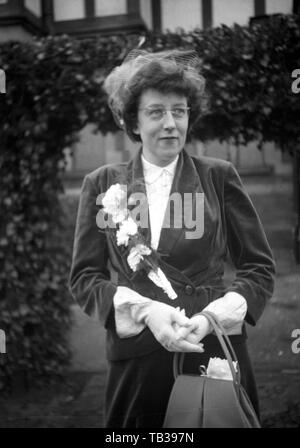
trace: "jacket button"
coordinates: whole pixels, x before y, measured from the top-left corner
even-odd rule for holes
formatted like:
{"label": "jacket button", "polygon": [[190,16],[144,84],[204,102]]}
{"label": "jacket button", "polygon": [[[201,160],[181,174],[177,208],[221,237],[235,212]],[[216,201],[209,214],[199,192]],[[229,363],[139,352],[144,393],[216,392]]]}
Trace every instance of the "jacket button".
{"label": "jacket button", "polygon": [[193,287],[190,285],[186,285],[185,289],[185,293],[188,295],[192,295],[193,293]]}

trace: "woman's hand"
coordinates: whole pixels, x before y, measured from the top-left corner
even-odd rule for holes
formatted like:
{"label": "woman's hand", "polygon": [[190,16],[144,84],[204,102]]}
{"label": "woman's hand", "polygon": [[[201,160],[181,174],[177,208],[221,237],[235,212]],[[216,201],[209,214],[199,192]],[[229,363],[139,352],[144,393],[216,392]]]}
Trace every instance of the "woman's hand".
{"label": "woman's hand", "polygon": [[188,342],[193,344],[197,344],[208,334],[212,331],[212,329],[208,320],[204,315],[196,315],[190,318],[190,326],[180,327],[177,326],[176,329],[177,340],[180,341],[184,340]]}
{"label": "woman's hand", "polygon": [[[191,340],[186,340],[183,338],[178,339],[175,328],[181,328],[187,331],[187,335],[191,333],[191,321],[177,309],[163,303],[156,301],[152,301],[151,303],[146,305],[143,310],[144,316],[144,321],[160,344],[169,351],[174,352],[196,352],[200,353],[204,352],[202,344],[199,344]],[[196,325],[192,322],[192,329]]]}

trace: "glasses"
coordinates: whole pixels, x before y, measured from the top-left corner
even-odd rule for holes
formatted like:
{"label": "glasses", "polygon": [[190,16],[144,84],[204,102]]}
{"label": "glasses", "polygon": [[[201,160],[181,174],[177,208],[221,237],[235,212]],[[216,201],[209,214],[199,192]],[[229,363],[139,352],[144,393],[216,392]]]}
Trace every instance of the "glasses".
{"label": "glasses", "polygon": [[186,118],[188,116],[190,109],[190,107],[176,107],[172,109],[156,108],[148,108],[138,109],[146,112],[146,116],[152,120],[158,121],[162,119],[168,113],[166,112],[171,112],[172,115],[174,119],[178,120]]}

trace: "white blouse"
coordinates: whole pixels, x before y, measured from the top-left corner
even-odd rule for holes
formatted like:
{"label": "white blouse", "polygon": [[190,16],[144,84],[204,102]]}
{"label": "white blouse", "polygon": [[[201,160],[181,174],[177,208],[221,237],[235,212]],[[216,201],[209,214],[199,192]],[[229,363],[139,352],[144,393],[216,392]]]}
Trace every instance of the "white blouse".
{"label": "white blouse", "polygon": [[[157,249],[165,213],[178,159],[178,157],[168,165],[164,167],[160,167],[151,163],[142,155],[142,163],[146,187],[147,196],[149,207],[149,214],[151,230],[151,245],[153,249]],[[146,325],[138,320],[141,308],[147,303],[152,300],[142,296],[134,291],[127,288],[118,287],[113,299],[115,311],[116,330],[119,336],[124,338],[139,334],[144,329]],[[237,334],[241,334],[242,325],[247,311],[247,304],[245,298],[241,295],[235,292],[228,292],[222,297],[209,303],[205,310],[213,312],[217,316],[229,335]]]}
{"label": "white blouse", "polygon": [[159,240],[164,218],[165,213],[167,206],[173,180],[177,165],[178,157],[168,165],[164,167],[157,166],[147,161],[142,154],[142,163],[144,174],[149,211],[149,215],[151,231],[151,245],[153,249],[157,249],[159,244]]}

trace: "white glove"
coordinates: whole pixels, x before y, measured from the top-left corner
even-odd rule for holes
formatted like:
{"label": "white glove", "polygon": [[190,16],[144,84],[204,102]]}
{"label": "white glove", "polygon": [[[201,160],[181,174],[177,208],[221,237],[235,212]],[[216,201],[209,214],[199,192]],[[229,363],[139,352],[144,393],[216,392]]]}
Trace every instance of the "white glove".
{"label": "white glove", "polygon": [[[227,293],[222,297],[211,302],[203,311],[209,311],[215,314],[225,329],[227,335],[237,334],[241,334],[242,324],[247,311],[247,303],[244,297],[237,293],[232,291]],[[213,331],[213,330],[207,318],[201,315],[195,315],[190,320],[191,326],[187,328],[182,327],[177,330],[177,334],[178,340],[184,339],[192,343],[199,343],[205,336]]]}
{"label": "white glove", "polygon": [[197,344],[206,336],[212,331],[211,325],[206,317],[202,315],[194,315],[190,320],[190,327],[180,327],[176,332],[177,337],[178,341],[185,340],[193,344]]}
{"label": "white glove", "polygon": [[152,301],[143,306],[138,314],[137,319],[138,322],[143,321],[149,328],[159,343],[167,350],[173,352],[194,352],[203,353],[203,345],[183,340],[178,340],[175,328],[181,327],[190,328],[190,320],[183,313],[169,305],[156,301]]}

